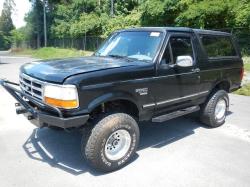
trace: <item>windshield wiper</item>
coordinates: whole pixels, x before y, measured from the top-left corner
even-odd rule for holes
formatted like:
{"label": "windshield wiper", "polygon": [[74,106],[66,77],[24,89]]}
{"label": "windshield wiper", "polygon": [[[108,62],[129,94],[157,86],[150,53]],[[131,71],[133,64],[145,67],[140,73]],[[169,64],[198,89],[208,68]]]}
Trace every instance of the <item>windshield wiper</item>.
{"label": "windshield wiper", "polygon": [[107,55],[108,57],[121,58],[128,58],[126,56],[116,55],[110,54],[112,55]]}
{"label": "windshield wiper", "polygon": [[133,61],[137,59],[134,58],[131,58],[126,56],[116,55],[110,54],[112,55],[106,55],[109,57],[123,59],[125,59],[129,61]]}

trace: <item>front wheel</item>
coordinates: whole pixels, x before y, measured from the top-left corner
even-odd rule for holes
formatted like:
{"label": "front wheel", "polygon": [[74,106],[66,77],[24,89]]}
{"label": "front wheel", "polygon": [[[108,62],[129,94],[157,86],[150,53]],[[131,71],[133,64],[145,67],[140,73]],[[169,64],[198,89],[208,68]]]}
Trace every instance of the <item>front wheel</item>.
{"label": "front wheel", "polygon": [[203,123],[210,127],[218,127],[224,124],[229,104],[229,98],[227,92],[223,90],[218,90],[211,95],[206,103],[202,105],[200,118]]}
{"label": "front wheel", "polygon": [[84,133],[82,141],[82,153],[83,155],[90,165],[99,170],[107,172],[119,169],[127,163],[134,155],[136,151],[139,141],[139,129],[136,121],[130,116],[124,113],[116,113],[101,117],[93,128],[89,130],[89,133]]}

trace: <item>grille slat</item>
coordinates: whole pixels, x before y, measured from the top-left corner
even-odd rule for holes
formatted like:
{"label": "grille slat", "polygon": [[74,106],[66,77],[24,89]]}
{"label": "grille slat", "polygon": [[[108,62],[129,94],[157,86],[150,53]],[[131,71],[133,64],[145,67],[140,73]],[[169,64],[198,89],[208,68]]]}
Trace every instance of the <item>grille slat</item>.
{"label": "grille slat", "polygon": [[33,78],[29,76],[24,74],[20,74],[20,86],[23,91],[28,94],[37,98],[41,100],[43,99],[43,87],[44,83],[41,81]]}
{"label": "grille slat", "polygon": [[[29,87],[33,87],[31,88],[35,89],[39,91],[42,91],[42,88],[41,90],[41,85],[36,83],[33,82],[29,84],[20,79],[20,82],[25,85]],[[39,85],[40,85],[39,87],[38,85]]]}

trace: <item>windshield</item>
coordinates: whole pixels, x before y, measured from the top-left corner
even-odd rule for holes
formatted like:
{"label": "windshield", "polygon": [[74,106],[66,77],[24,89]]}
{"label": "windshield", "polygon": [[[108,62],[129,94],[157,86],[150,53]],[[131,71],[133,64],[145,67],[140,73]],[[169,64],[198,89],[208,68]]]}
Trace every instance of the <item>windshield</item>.
{"label": "windshield", "polygon": [[126,31],[124,32],[116,33],[113,35],[108,39],[106,41],[95,54],[95,56],[106,56],[122,58],[128,58],[152,62],[154,58],[162,40],[163,34],[160,32],[138,31]]}

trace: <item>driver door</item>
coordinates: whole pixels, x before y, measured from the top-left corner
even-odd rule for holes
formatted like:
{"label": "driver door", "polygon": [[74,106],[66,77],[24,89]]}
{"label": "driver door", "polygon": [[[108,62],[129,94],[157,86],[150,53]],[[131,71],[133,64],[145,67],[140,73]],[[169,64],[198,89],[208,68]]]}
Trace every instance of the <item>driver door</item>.
{"label": "driver door", "polygon": [[[172,57],[173,62],[177,80],[181,90],[180,102],[186,102],[184,103],[192,102],[193,98],[197,95],[199,94],[200,78],[200,70],[197,66],[197,61],[194,44],[194,36],[190,33],[181,34],[177,33],[172,33],[174,34],[171,34],[169,42],[171,47]],[[191,66],[184,67],[177,64],[177,57],[187,56],[191,57],[193,62]]]}
{"label": "driver door", "polygon": [[[196,59],[194,51],[193,42],[193,38],[191,34],[182,33],[184,34],[177,33],[173,33],[169,35],[168,43],[165,50],[160,63],[157,73],[159,78],[158,81],[159,86],[158,91],[157,97],[155,98],[156,104],[156,114],[158,114],[173,110],[179,109],[193,105],[193,98],[199,91],[199,87],[200,79],[199,72],[196,66]],[[192,61],[191,65],[187,66],[178,66],[177,61],[178,57],[184,57],[186,56],[191,57]]]}

